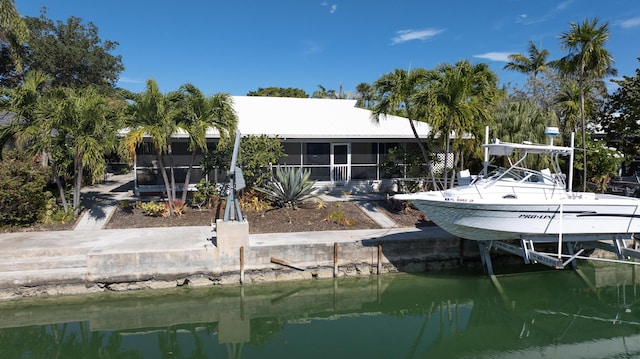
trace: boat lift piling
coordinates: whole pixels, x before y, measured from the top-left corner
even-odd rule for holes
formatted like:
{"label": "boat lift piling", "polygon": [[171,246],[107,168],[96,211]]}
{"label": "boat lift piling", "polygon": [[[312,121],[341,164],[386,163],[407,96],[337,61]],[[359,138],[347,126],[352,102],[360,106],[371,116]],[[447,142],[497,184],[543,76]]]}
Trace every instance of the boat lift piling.
{"label": "boat lift piling", "polygon": [[[556,235],[529,236],[521,238],[519,245],[512,242],[498,241],[479,241],[479,248],[482,265],[486,275],[490,277],[494,275],[493,267],[490,253],[491,249],[500,250],[522,257],[525,264],[538,263],[554,269],[566,269],[570,264],[573,269],[577,269],[577,259],[600,261],[622,264],[640,265],[640,262],[632,261],[632,259],[640,259],[640,250],[627,246],[628,242],[635,243],[634,234],[626,233],[624,234],[600,234],[564,235],[561,243]],[[590,248],[602,250],[616,254],[617,259],[591,257],[585,254]],[[555,253],[542,252],[535,249],[535,244],[548,244],[557,242],[559,250]]]}

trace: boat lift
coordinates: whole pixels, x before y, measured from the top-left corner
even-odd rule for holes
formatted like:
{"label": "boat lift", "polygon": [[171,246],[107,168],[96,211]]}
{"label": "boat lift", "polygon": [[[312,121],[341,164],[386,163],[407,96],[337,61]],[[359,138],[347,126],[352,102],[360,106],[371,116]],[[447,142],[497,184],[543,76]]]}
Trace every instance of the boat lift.
{"label": "boat lift", "polygon": [[[640,259],[640,250],[636,249],[636,240],[632,232],[622,234],[592,234],[570,235],[538,235],[524,236],[520,239],[520,243],[513,241],[508,242],[495,240],[479,241],[479,246],[481,261],[487,275],[492,276],[494,275],[490,251],[494,249],[503,251],[520,256],[524,259],[525,264],[536,263],[542,264],[555,269],[564,269],[570,266],[577,270],[577,259],[592,260],[623,264],[640,265],[640,263],[631,259]],[[590,252],[594,249],[599,249],[614,253],[618,259],[589,257]],[[547,244],[549,243],[558,243],[558,249],[556,253],[543,252],[535,249],[535,244]]]}

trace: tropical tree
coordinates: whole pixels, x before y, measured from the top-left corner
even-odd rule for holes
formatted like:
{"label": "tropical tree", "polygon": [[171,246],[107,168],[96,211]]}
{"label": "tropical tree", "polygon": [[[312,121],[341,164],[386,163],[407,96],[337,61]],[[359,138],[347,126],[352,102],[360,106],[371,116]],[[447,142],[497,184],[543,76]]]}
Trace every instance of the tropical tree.
{"label": "tropical tree", "polygon": [[327,90],[324,86],[318,84],[318,90],[313,92],[311,98],[335,99],[346,99],[350,97],[349,93],[344,93],[342,89],[342,85],[340,85],[339,91],[332,89]]}
{"label": "tropical tree", "polygon": [[[63,161],[70,157],[73,168],[72,176],[73,180],[73,200],[72,204],[76,217],[81,209],[81,188],[85,177],[92,184],[103,178],[105,169],[106,156],[116,149],[116,137],[119,126],[118,115],[107,104],[105,97],[98,92],[94,87],[84,89],[73,89],[63,88],[57,89],[45,99],[41,108],[41,116],[48,124],[52,130],[51,134],[54,154],[53,160],[59,159]],[[84,176],[85,172],[89,174],[88,178]]]}
{"label": "tropical tree", "polygon": [[375,89],[369,84],[364,82],[357,85],[356,88],[357,93],[356,94],[356,100],[357,98],[356,106],[362,108],[370,108],[373,104],[375,96]]}
{"label": "tropical tree", "polygon": [[259,88],[255,91],[251,91],[247,93],[247,96],[254,96],[277,97],[302,98],[308,98],[309,96],[304,90],[296,88],[288,88],[270,87],[265,88]]}
{"label": "tropical tree", "polygon": [[[603,47],[609,39],[609,30],[607,22],[599,26],[597,17],[590,20],[586,19],[582,24],[570,23],[571,29],[560,36],[562,49],[568,51],[567,55],[559,60],[556,64],[562,74],[573,77],[577,80],[580,97],[580,119],[582,135],[582,150],[586,152],[586,129],[585,96],[585,89],[590,81],[601,81],[606,76],[615,75],[617,71],[612,67],[614,61],[610,52]],[[587,164],[586,156],[583,156],[583,187],[586,188],[587,174]]]}
{"label": "tropical tree", "polygon": [[72,207],[76,216],[80,211],[80,191],[85,171],[89,173],[88,181],[95,181],[102,178],[105,170],[105,156],[114,149],[118,127],[117,115],[114,111],[118,106],[108,106],[105,98],[93,88],[78,90],[63,88],[45,90],[45,86],[49,83],[48,76],[34,70],[26,76],[22,86],[6,92],[2,108],[16,114],[10,124],[2,129],[2,136],[4,140],[12,139],[17,149],[25,152],[39,159],[43,165],[51,165],[53,177],[57,185],[62,205],[66,213],[68,209],[65,180],[70,179],[74,190]]}
{"label": "tropical tree", "polygon": [[601,125],[606,135],[608,142],[615,145],[622,150],[625,155],[631,159],[635,159],[636,155],[640,152],[640,124],[638,120],[640,117],[640,69],[636,69],[635,76],[631,77],[625,76],[620,80],[612,80],[620,86],[612,95],[601,117]]}
{"label": "tropical tree", "polygon": [[384,75],[373,83],[373,87],[375,91],[377,102],[373,107],[371,117],[373,121],[377,123],[388,115],[395,115],[407,118],[413,134],[428,169],[428,170],[434,190],[438,188],[432,166],[430,157],[416,129],[415,122],[427,122],[424,110],[421,105],[415,102],[415,96],[426,84],[429,75],[429,71],[423,68],[418,68],[409,71],[398,69]]}
{"label": "tropical tree", "polygon": [[[545,143],[547,140],[545,136],[545,128],[551,126],[557,126],[557,120],[555,112],[550,109],[542,109],[530,100],[510,99],[501,102],[494,113],[495,130],[493,131],[493,135],[502,141],[516,143],[522,143],[526,141],[530,141],[536,143]],[[549,163],[547,156],[541,156],[537,157],[527,157],[527,164],[539,168],[548,167]]]}
{"label": "tropical tree", "polygon": [[156,81],[149,79],[146,84],[146,91],[136,94],[126,94],[132,102],[129,109],[129,115],[127,127],[128,131],[122,143],[121,153],[131,159],[135,157],[136,148],[143,143],[146,137],[150,137],[152,147],[158,162],[158,169],[161,173],[168,201],[170,215],[174,215],[174,209],[173,204],[176,197],[175,188],[175,177],[173,171],[173,166],[169,166],[172,180],[170,183],[164,160],[164,155],[172,155],[171,137],[177,132],[178,126],[176,120],[178,111],[176,103],[180,99],[177,93],[164,94],[160,91]]}
{"label": "tropical tree", "polygon": [[64,184],[60,177],[62,160],[56,162],[53,158],[54,150],[51,122],[45,117],[46,113],[40,110],[45,100],[46,88],[50,80],[45,74],[38,71],[30,71],[25,77],[21,86],[11,89],[4,89],[0,107],[3,110],[14,115],[10,122],[0,129],[0,151],[5,143],[12,142],[16,147],[18,151],[23,151],[30,155],[38,157],[42,165],[51,165],[52,176],[56,183],[61,203],[65,212],[69,211]]}
{"label": "tropical tree", "polygon": [[[455,65],[443,64],[430,73],[429,84],[416,95],[416,103],[427,108],[429,119],[432,126],[440,131],[444,140],[445,156],[451,154],[452,136],[456,135],[453,142],[454,150],[454,164],[451,168],[455,171],[455,165],[459,160],[462,146],[469,141],[463,141],[464,134],[482,133],[482,128],[489,124],[492,118],[491,111],[497,104],[501,94],[497,87],[497,75],[489,69],[488,65],[483,63],[474,65],[467,61],[458,61]],[[448,184],[448,161],[445,159],[444,178],[444,183]],[[451,178],[451,186],[453,185],[454,173]]]}
{"label": "tropical tree", "polygon": [[203,93],[197,88],[189,83],[181,87],[184,96],[177,122],[177,127],[185,131],[189,137],[189,145],[188,149],[191,153],[188,169],[185,178],[182,194],[182,201],[185,202],[187,198],[187,189],[190,182],[190,177],[196,155],[198,151],[207,152],[208,148],[206,140],[207,129],[215,129],[219,136],[219,146],[224,148],[235,133],[237,126],[237,117],[233,108],[233,102],[231,98],[228,94],[220,93],[206,98]]}
{"label": "tropical tree", "polygon": [[13,65],[13,72],[18,76],[22,75],[23,69],[22,64],[22,60],[19,55],[21,51],[22,45],[29,41],[29,31],[25,22],[16,9],[14,0],[0,0],[0,41],[2,41],[2,48],[7,50],[9,58]]}
{"label": "tropical tree", "polygon": [[7,124],[0,129],[0,158],[6,143],[13,142],[19,146],[18,150],[23,150],[28,143],[24,130],[31,124],[36,121],[36,110],[42,97],[42,93],[48,81],[47,76],[42,73],[37,71],[33,71],[28,74],[20,86],[15,88],[10,89],[4,88],[0,89],[0,110],[5,112],[4,117],[11,117]]}
{"label": "tropical tree", "polygon": [[529,41],[529,45],[527,55],[519,54],[512,54],[507,57],[511,60],[504,66],[504,69],[520,72],[528,75],[533,81],[533,94],[535,98],[537,95],[537,87],[538,77],[540,73],[547,73],[549,70],[549,63],[547,59],[549,55],[549,50],[539,50],[532,41]]}
{"label": "tropical tree", "polygon": [[38,70],[47,74],[51,79],[53,87],[83,88],[89,86],[95,86],[103,91],[113,89],[118,79],[120,73],[124,68],[121,56],[112,54],[119,43],[113,41],[100,39],[98,35],[98,28],[92,23],[83,24],[82,19],[75,17],[71,17],[65,22],[59,21],[55,22],[45,17],[47,13],[43,12],[40,17],[26,17],[25,20],[31,34],[24,60],[25,68],[30,71]]}

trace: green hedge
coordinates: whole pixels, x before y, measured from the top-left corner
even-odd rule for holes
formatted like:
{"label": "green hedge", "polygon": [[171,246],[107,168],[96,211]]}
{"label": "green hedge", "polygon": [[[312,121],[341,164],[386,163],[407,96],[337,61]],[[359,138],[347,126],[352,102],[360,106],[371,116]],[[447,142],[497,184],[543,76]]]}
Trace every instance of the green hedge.
{"label": "green hedge", "polygon": [[0,226],[24,226],[36,223],[41,219],[44,212],[46,199],[45,190],[47,184],[46,177],[47,171],[32,161],[28,161],[20,159],[5,159],[0,162]]}

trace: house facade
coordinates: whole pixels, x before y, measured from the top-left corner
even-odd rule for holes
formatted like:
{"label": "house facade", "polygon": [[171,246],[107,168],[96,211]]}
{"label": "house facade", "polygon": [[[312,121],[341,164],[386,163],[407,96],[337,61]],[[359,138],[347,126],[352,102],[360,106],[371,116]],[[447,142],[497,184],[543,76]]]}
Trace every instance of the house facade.
{"label": "house facade", "polygon": [[[265,135],[280,138],[285,154],[276,165],[296,166],[311,171],[311,179],[315,180],[318,187],[348,186],[368,190],[377,190],[394,179],[406,177],[402,170],[388,171],[381,166],[390,149],[398,147],[409,149],[418,147],[408,119],[395,116],[384,116],[377,123],[372,120],[370,110],[357,108],[355,100],[331,99],[232,96],[234,108],[238,117],[238,128],[242,136]],[[155,156],[141,148],[138,152],[134,168],[137,193],[162,191],[162,181]],[[188,150],[188,138],[177,134],[172,142],[174,155],[172,160],[177,171],[176,175],[177,183],[183,183],[191,155]],[[191,176],[190,189],[204,177],[199,165],[201,159],[197,155]],[[420,137],[426,137],[431,129],[427,124],[415,122]],[[214,149],[220,135],[212,130],[208,135],[209,144]],[[221,174],[206,174],[210,180],[226,181]]]}

